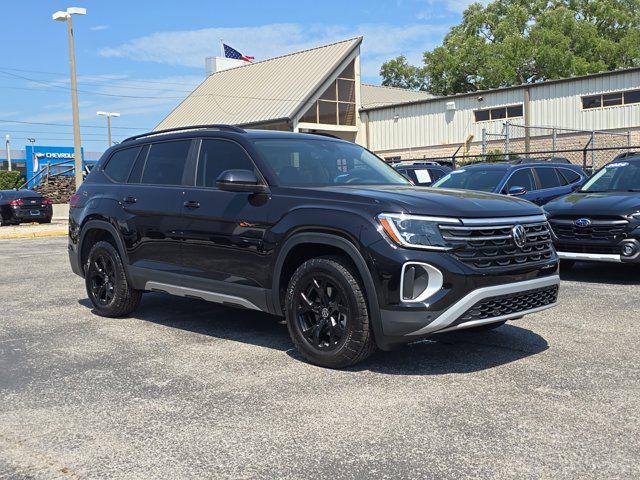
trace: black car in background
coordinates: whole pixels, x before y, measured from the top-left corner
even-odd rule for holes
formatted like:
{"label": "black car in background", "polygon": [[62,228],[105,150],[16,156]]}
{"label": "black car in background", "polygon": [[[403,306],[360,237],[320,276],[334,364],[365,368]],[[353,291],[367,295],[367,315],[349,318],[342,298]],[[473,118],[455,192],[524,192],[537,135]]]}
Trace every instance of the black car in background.
{"label": "black car in background", "polygon": [[608,164],[594,174],[580,190],[552,201],[544,207],[554,234],[554,242],[558,255],[563,261],[563,265],[569,267],[576,261],[590,261],[640,263],[640,154],[633,157],[624,157]]}
{"label": "black car in background", "polygon": [[73,272],[84,277],[88,296],[97,314],[109,317],[126,316],[136,309],[144,291],[155,291],[284,316],[293,342],[304,357],[315,364],[336,368],[358,363],[379,347],[386,350],[442,332],[464,329],[488,329],[556,305],[559,285],[558,263],[543,210],[527,201],[488,193],[430,189],[414,186],[380,158],[356,144],[332,138],[288,132],[245,130],[225,124],[154,132],[129,139],[107,150],[70,201],[69,256]]}
{"label": "black car in background", "polygon": [[8,225],[32,222],[46,223],[50,223],[52,218],[52,201],[47,199],[37,192],[26,189],[24,190],[0,190],[0,225]]}
{"label": "black car in background", "polygon": [[435,162],[413,162],[411,163],[400,163],[392,165],[397,171],[411,181],[414,185],[423,186],[430,186],[436,181],[452,171],[450,167],[439,164]]}
{"label": "black car in background", "polygon": [[565,195],[579,188],[585,181],[587,177],[579,165],[560,163],[531,163],[519,161],[515,164],[509,163],[481,163],[465,166],[451,172],[439,180],[433,183],[432,187],[439,188],[475,190],[502,194],[519,197],[542,206],[554,198]]}

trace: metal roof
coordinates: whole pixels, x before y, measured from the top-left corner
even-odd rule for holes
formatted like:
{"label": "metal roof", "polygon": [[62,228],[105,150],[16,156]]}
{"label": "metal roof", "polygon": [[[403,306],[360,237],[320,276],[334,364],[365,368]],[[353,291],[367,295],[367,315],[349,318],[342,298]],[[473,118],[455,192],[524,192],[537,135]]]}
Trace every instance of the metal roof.
{"label": "metal roof", "polygon": [[423,91],[418,91],[401,88],[366,84],[364,82],[361,86],[361,108],[370,108],[388,106],[395,104],[422,100],[434,98],[433,95]]}
{"label": "metal roof", "polygon": [[343,60],[361,44],[362,36],[327,45],[237,67],[211,74],[155,128],[164,129],[188,125],[218,123],[241,125],[255,124],[277,120],[284,121],[291,119],[329,76],[333,74]]}

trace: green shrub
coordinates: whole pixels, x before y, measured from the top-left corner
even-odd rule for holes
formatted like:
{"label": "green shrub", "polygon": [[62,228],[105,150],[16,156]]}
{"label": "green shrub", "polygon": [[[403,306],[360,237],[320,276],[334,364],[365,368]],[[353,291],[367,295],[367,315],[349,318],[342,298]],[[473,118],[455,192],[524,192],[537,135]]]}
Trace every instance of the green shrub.
{"label": "green shrub", "polygon": [[18,188],[22,182],[21,181],[20,171],[11,170],[13,171],[0,171],[0,190],[8,190]]}

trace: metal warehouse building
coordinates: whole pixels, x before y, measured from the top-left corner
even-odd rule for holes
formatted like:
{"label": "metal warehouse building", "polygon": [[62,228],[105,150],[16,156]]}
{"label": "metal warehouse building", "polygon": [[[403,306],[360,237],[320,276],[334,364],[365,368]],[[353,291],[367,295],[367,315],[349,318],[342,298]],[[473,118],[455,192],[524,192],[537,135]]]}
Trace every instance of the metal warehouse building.
{"label": "metal warehouse building", "polygon": [[445,97],[435,97],[427,93],[363,84],[360,80],[360,50],[362,37],[249,64],[239,60],[207,58],[209,76],[158,125],[157,129],[194,124],[227,123],[247,127],[330,134],[359,143],[388,159],[443,157],[462,151],[466,155],[492,150],[528,152],[602,146],[640,145],[640,68],[636,68]]}

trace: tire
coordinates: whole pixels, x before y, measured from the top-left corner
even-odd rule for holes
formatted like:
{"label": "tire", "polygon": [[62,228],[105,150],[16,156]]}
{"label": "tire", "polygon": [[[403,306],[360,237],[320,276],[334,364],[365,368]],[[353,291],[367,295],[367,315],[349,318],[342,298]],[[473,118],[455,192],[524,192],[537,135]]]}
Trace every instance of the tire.
{"label": "tire", "polygon": [[575,264],[575,261],[571,260],[560,260],[560,271],[567,271],[573,268]]}
{"label": "tire", "polygon": [[506,319],[505,321],[496,322],[482,325],[475,327],[468,328],[460,330],[460,332],[468,331],[469,332],[482,332],[489,331],[493,330],[502,326],[506,323]]}
{"label": "tire", "polygon": [[138,307],[143,293],[130,287],[126,278],[124,267],[119,253],[111,243],[100,241],[93,245],[89,253],[85,268],[85,283],[88,297],[98,315],[111,318],[126,316]]}
{"label": "tire", "polygon": [[361,362],[372,354],[376,348],[367,307],[367,303],[359,277],[350,270],[345,260],[339,257],[321,257],[307,260],[295,272],[290,280],[285,298],[285,308],[287,325],[292,341],[301,355],[311,363],[327,368],[342,368]]}

